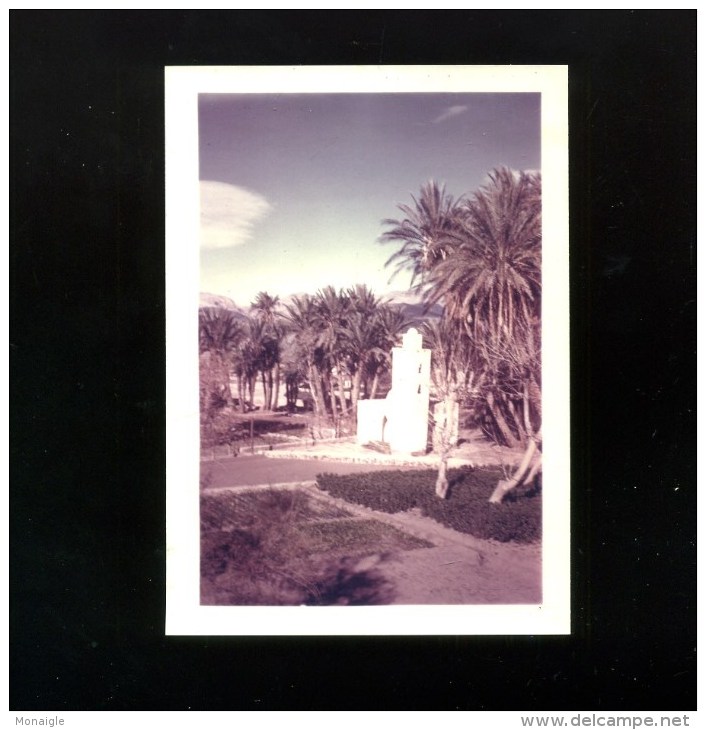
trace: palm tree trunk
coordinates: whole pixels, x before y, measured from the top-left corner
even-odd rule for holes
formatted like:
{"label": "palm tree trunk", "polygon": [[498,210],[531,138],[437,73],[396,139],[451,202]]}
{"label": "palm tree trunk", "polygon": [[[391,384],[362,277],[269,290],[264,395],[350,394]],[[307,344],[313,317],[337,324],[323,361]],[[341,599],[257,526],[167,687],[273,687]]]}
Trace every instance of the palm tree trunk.
{"label": "palm tree trunk", "polygon": [[248,377],[248,386],[250,402],[250,407],[254,409],[254,395],[256,376],[252,375]]}
{"label": "palm tree trunk", "polygon": [[324,374],[315,366],[314,377],[315,379],[314,384],[314,388],[318,394],[319,398],[319,415],[325,418],[328,416],[328,393]]}
{"label": "palm tree trunk", "polygon": [[266,371],[262,369],[261,374],[261,380],[263,388],[263,399],[262,410],[268,410],[268,387],[266,375]]}
{"label": "palm tree trunk", "polygon": [[369,395],[368,394],[369,399],[375,399],[379,383],[379,371],[376,370],[371,387]]}
{"label": "palm tree trunk", "polygon": [[509,480],[499,480],[497,485],[489,500],[492,503],[499,503],[510,490],[519,485],[531,481],[537,473],[541,467],[541,454],[538,454],[537,444],[540,437],[539,432],[537,437],[530,439],[522,460],[515,473]]}
{"label": "palm tree trunk", "polygon": [[343,417],[347,410],[347,404],[345,394],[344,379],[344,375],[342,367],[341,368],[340,363],[337,367],[338,377],[339,393],[340,407],[341,417]]}
{"label": "palm tree trunk", "polygon": [[308,364],[308,379],[315,415],[318,420],[321,414],[321,404],[319,390],[320,387],[318,374],[314,365]]}
{"label": "palm tree trunk", "polygon": [[359,399],[360,393],[362,372],[360,368],[359,368],[353,377],[351,393],[351,404],[352,416],[355,424],[357,421],[357,403]]}
{"label": "palm tree trunk", "polygon": [[274,385],[273,408],[276,410],[278,406],[280,387],[280,366],[279,362],[276,362],[274,370]]}
{"label": "palm tree trunk", "polygon": [[294,381],[287,376],[285,376],[285,388],[286,408],[288,413],[292,413],[296,410],[297,389]]}
{"label": "palm tree trunk", "polygon": [[521,409],[522,405],[511,399],[506,399],[507,408],[511,415],[516,431],[519,435],[519,444],[526,447],[529,434],[525,427],[524,420],[522,414],[517,411]]}
{"label": "palm tree trunk", "polygon": [[435,488],[435,495],[444,500],[446,498],[448,490],[447,465],[447,458],[442,456],[440,460]]}
{"label": "palm tree trunk", "polygon": [[486,396],[486,401],[492,416],[507,446],[516,447],[521,444],[511,430],[500,408],[495,400],[494,394],[490,391]]}
{"label": "palm tree trunk", "polygon": [[274,373],[274,368],[271,368],[268,372],[268,410],[273,410],[273,402],[274,382],[273,371]]}
{"label": "palm tree trunk", "polygon": [[500,289],[498,292],[498,323],[497,330],[499,336],[504,327],[503,306],[502,290]]}
{"label": "palm tree trunk", "polygon": [[328,415],[329,413],[332,420],[335,420],[335,397],[331,382],[331,377],[329,372],[321,373],[321,379],[324,407]]}
{"label": "palm tree trunk", "polygon": [[221,355],[220,360],[222,370],[223,388],[223,395],[227,406],[232,406],[233,404],[232,395],[230,387],[230,370],[227,358],[222,356]]}
{"label": "palm tree trunk", "polygon": [[442,499],[446,499],[448,488],[448,480],[447,476],[448,460],[453,446],[452,439],[452,435],[455,425],[453,417],[457,398],[455,392],[447,392],[443,401],[443,408],[441,421],[435,424],[439,434],[438,445],[440,457],[435,490],[436,495]]}
{"label": "palm tree trunk", "polygon": [[240,410],[243,415],[246,411],[245,406],[246,395],[245,390],[244,378],[240,373],[237,377]]}

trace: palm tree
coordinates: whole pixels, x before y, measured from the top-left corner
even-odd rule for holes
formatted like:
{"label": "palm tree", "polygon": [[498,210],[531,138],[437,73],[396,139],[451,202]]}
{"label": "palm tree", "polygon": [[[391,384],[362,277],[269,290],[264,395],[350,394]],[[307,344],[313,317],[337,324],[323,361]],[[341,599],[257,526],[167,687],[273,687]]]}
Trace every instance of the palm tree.
{"label": "palm tree", "polygon": [[[434,184],[427,185],[413,207],[399,206],[407,216],[401,221],[387,220],[382,223],[392,227],[382,235],[380,241],[402,241],[402,246],[387,262],[398,264],[395,273],[406,268],[411,269],[413,282],[419,280],[416,290],[422,289],[426,305],[443,304],[446,322],[455,326],[455,338],[471,345],[476,379],[473,393],[483,401],[495,424],[494,437],[508,444],[535,443],[541,424],[540,334],[541,298],[541,178],[539,173],[516,172],[499,167],[489,174],[489,182],[474,194],[455,202]],[[436,376],[443,381],[443,366]],[[443,480],[440,475],[439,491],[443,491]],[[455,388],[453,378],[446,387]]]}
{"label": "palm tree", "polygon": [[265,396],[264,410],[276,409],[279,398],[280,369],[280,352],[282,333],[280,318],[278,311],[279,297],[270,295],[263,291],[258,293],[251,305],[251,310],[254,314],[257,322],[264,328],[260,334],[261,345],[264,349],[261,358],[263,387]]}
{"label": "palm tree", "polygon": [[371,388],[366,390],[372,400],[376,397],[380,376],[391,369],[391,354],[392,348],[399,345],[402,334],[407,330],[411,323],[400,306],[389,303],[383,303],[378,307],[375,318],[377,329],[378,348],[372,352],[368,362],[368,373],[372,378]]}
{"label": "palm tree", "polygon": [[345,347],[343,335],[343,331],[351,311],[351,304],[348,295],[343,291],[337,291],[333,286],[327,286],[318,291],[315,297],[315,319],[318,330],[318,337],[317,344],[321,347],[327,362],[323,375],[327,390],[331,395],[331,409],[332,415],[335,420],[335,400],[331,379],[331,375],[335,369],[339,393],[340,413],[343,417],[346,412],[346,403],[344,382],[347,372],[345,365]]}
{"label": "palm tree", "polygon": [[354,310],[361,312],[367,316],[373,316],[381,304],[381,299],[375,295],[373,291],[365,284],[356,284],[352,287],[348,288],[346,294]]}
{"label": "palm tree", "polygon": [[213,307],[204,307],[199,310],[199,346],[201,369],[202,410],[209,411],[219,402],[232,405],[232,398],[230,388],[230,376],[233,356],[244,335],[243,328],[235,313],[223,308]]}
{"label": "palm tree", "polygon": [[381,335],[378,314],[382,305],[380,299],[365,285],[358,284],[348,289],[349,309],[341,323],[341,344],[344,353],[347,370],[352,375],[351,388],[351,410],[354,420],[357,418],[357,403],[359,399],[362,379],[369,367],[369,363],[374,356],[381,353]]}
{"label": "palm tree", "polygon": [[291,414],[296,411],[296,403],[299,397],[299,386],[307,380],[308,374],[301,347],[294,332],[292,332],[285,325],[281,342],[280,371],[284,381],[287,412]]}
{"label": "palm tree", "polygon": [[251,308],[255,313],[256,318],[271,327],[276,321],[277,310],[279,305],[279,295],[272,296],[266,292],[262,291],[257,294],[255,300],[251,303]]}
{"label": "palm tree", "polygon": [[218,307],[201,307],[199,311],[199,351],[203,353],[208,351],[225,353],[233,349],[234,345],[242,334],[242,328],[236,314],[229,310]]}
{"label": "palm tree", "polygon": [[272,385],[273,381],[272,374],[280,355],[280,342],[274,335],[271,329],[266,326],[263,321],[252,317],[249,322],[248,335],[249,343],[252,348],[253,365],[260,375],[263,389],[263,410],[270,410],[272,399]]}
{"label": "palm tree", "polygon": [[487,385],[482,395],[506,443],[516,445],[527,445],[541,425],[541,325],[539,317],[535,317],[527,324],[517,328],[512,339],[500,347],[494,346],[491,338],[477,341],[476,350],[484,363],[488,379]]}
{"label": "palm tree", "polygon": [[319,335],[317,326],[316,303],[308,294],[292,297],[291,304],[285,305],[286,314],[284,316],[288,330],[294,337],[303,364],[312,398],[315,414],[318,419],[323,413],[323,390],[321,380],[321,367],[322,361],[321,350],[318,344]]}
{"label": "palm tree", "polygon": [[448,315],[463,323],[468,334],[484,358],[489,375],[484,399],[502,440],[511,445],[526,444],[536,426],[529,425],[530,391],[539,388],[540,354],[538,325],[541,312],[541,176],[537,173],[513,172],[505,167],[490,172],[489,182],[466,201],[460,210],[459,227],[451,253],[429,272],[428,302],[444,301]]}
{"label": "palm tree", "polygon": [[498,348],[512,340],[517,327],[525,326],[539,313],[541,297],[541,179],[538,173],[514,172],[505,167],[490,172],[488,184],[467,199],[457,211],[457,227],[451,234],[447,254],[428,273],[429,288],[426,297],[428,303],[443,301],[450,315],[464,322],[470,335],[477,339],[489,337]]}
{"label": "palm tree", "polygon": [[402,246],[387,260],[386,266],[395,263],[396,267],[392,275],[391,279],[403,270],[411,270],[411,288],[417,292],[424,286],[426,274],[447,257],[450,237],[456,232],[458,204],[446,191],[444,186],[430,180],[422,187],[418,198],[412,196],[413,206],[399,204],[398,208],[405,216],[401,219],[384,219],[382,225],[390,227],[379,238],[380,243],[401,242]]}
{"label": "palm tree", "polygon": [[252,407],[254,404],[255,382],[258,374],[261,351],[261,347],[258,323],[252,317],[246,317],[243,326],[243,335],[234,353],[234,369],[237,379],[241,412],[245,414],[247,401]]}

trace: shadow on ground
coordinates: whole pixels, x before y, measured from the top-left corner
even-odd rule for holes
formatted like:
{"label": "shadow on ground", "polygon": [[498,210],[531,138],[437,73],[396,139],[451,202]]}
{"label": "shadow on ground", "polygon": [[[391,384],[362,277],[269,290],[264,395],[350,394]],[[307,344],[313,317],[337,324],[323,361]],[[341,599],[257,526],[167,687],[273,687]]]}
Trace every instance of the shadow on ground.
{"label": "shadow on ground", "polygon": [[[390,604],[394,596],[393,585],[375,568],[360,568],[360,559],[343,558],[314,566],[299,565],[281,569],[269,565],[264,569],[255,570],[239,563],[234,554],[235,543],[225,544],[221,542],[211,548],[202,561],[201,592],[201,605],[268,605],[353,606]],[[253,547],[251,541],[246,537],[247,548]]]}
{"label": "shadow on ground", "polygon": [[376,569],[358,569],[352,560],[346,558],[339,561],[328,568],[305,602],[308,605],[330,606],[335,605],[349,605],[353,606],[372,605],[383,605],[391,603],[394,596],[393,585]]}

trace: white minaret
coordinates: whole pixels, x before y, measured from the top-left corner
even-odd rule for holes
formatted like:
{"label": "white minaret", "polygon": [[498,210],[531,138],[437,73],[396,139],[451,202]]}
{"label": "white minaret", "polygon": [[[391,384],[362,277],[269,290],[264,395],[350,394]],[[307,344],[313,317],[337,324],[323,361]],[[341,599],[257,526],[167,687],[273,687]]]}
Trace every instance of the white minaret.
{"label": "white minaret", "polygon": [[402,337],[402,347],[395,347],[392,351],[392,387],[387,399],[386,414],[385,441],[389,444],[391,452],[406,453],[425,452],[427,445],[431,350],[422,347],[422,335],[413,327]]}

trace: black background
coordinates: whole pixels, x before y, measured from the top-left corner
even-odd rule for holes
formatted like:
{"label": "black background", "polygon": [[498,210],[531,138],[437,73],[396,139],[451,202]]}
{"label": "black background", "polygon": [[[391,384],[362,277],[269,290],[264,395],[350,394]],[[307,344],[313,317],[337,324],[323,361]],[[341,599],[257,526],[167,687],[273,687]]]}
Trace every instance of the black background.
{"label": "black background", "polygon": [[[10,709],[229,709],[693,710],[696,706],[695,474],[696,11],[348,11],[10,11],[10,308],[11,458]],[[572,636],[564,637],[173,638],[164,636],[165,552],[163,69],[165,65],[381,64],[570,64],[572,407]]]}

